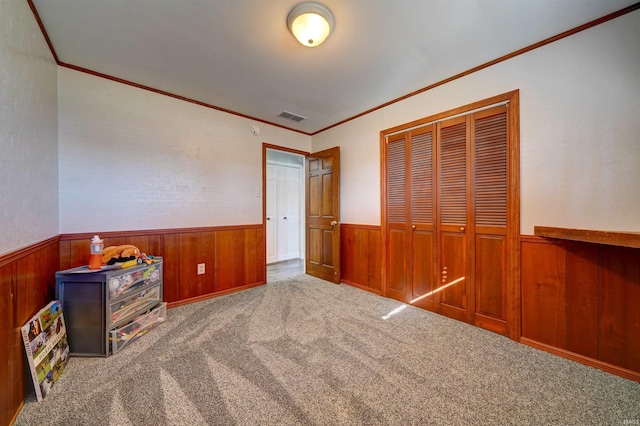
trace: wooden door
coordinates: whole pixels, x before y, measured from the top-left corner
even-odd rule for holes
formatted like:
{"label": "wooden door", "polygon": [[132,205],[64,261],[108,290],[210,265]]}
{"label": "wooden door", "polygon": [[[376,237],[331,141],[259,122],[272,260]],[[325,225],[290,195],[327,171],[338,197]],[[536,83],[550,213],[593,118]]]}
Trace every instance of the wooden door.
{"label": "wooden door", "polygon": [[507,251],[508,151],[507,106],[503,105],[472,114],[472,153],[471,158],[473,181],[472,211],[474,219],[473,239],[474,269],[474,297],[471,311],[475,325],[503,334],[507,334],[507,300],[506,277]]}
{"label": "wooden door", "polygon": [[433,164],[434,142],[434,125],[391,136],[387,141],[385,150],[386,156],[386,227],[388,246],[386,261],[388,276],[386,293],[389,297],[428,309],[433,309],[435,284],[434,266],[436,258],[436,240],[434,220],[434,169]]}
{"label": "wooden door", "polygon": [[311,154],[307,157],[306,194],[306,268],[307,274],[336,283],[340,283],[340,261],[339,190],[340,152],[338,147]]}
{"label": "wooden door", "polygon": [[459,117],[439,123],[438,160],[439,206],[439,222],[440,274],[438,298],[438,311],[445,315],[469,323],[468,302],[471,297],[472,281],[468,269],[468,260],[467,215],[469,185],[467,160],[469,147],[469,134],[468,117]]}
{"label": "wooden door", "polygon": [[407,210],[407,147],[407,135],[403,133],[389,138],[386,149],[386,198],[387,242],[388,246],[386,262],[388,275],[386,296],[405,302],[409,301],[409,287],[407,273],[407,257],[409,248]]}
{"label": "wooden door", "polygon": [[434,184],[435,168],[433,163],[434,149],[434,125],[430,125],[409,133],[410,140],[409,183],[408,181],[410,203],[409,212],[411,226],[409,232],[409,250],[410,292],[409,297],[411,304],[434,311],[434,294],[436,279],[435,272],[436,256],[435,209]]}

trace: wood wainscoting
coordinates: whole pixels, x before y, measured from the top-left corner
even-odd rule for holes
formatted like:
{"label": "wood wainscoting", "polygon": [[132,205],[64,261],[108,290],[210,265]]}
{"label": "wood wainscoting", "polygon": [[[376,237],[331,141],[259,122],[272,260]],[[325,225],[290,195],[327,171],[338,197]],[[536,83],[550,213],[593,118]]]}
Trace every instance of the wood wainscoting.
{"label": "wood wainscoting", "polygon": [[381,295],[381,227],[369,225],[341,224],[341,281],[346,284],[380,295]]}
{"label": "wood wainscoting", "polygon": [[529,236],[522,236],[522,331],[521,342],[636,381],[640,381],[640,310],[637,305],[640,300],[640,249],[582,242],[568,241]]}
{"label": "wood wainscoting", "polygon": [[[143,252],[164,257],[164,300],[172,307],[257,286],[266,283],[263,226],[251,225],[120,232],[100,232],[106,245],[134,244]],[[0,257],[0,346],[7,349],[0,352],[0,424],[11,424],[21,408],[24,401],[33,390],[19,329],[32,316],[55,297],[55,275],[56,271],[88,264],[89,244],[93,233],[63,234]],[[205,263],[205,274],[197,275],[198,263]]]}
{"label": "wood wainscoting", "polygon": [[11,424],[21,408],[24,400],[34,390],[25,357],[20,329],[34,314],[54,298],[55,272],[59,269],[58,248],[59,237],[57,236],[0,257],[0,348],[5,348],[0,350],[0,425]]}
{"label": "wood wainscoting", "polygon": [[[132,244],[138,247],[141,252],[164,258],[163,271],[164,278],[163,299],[172,307],[265,284],[265,265],[263,225],[249,225],[140,231],[104,232],[98,234],[104,239],[105,247],[112,245]],[[65,234],[60,236],[60,268],[65,269],[87,264],[89,255],[89,243],[93,233]],[[205,274],[198,275],[196,267],[201,263],[205,263]]]}

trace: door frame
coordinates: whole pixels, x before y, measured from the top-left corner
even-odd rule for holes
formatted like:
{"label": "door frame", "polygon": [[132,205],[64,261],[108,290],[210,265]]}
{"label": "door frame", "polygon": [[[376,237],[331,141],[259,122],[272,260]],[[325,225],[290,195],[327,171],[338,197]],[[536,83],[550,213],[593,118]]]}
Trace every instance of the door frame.
{"label": "door frame", "polygon": [[520,234],[520,166],[519,89],[505,93],[420,119],[384,130],[380,132],[380,174],[381,214],[381,288],[383,296],[387,296],[388,272],[387,258],[388,254],[387,245],[388,221],[386,208],[388,196],[386,187],[387,179],[386,165],[387,161],[385,145],[388,137],[399,132],[404,132],[436,122],[488,108],[500,103],[508,103],[510,110],[508,117],[508,126],[509,150],[507,154],[508,162],[508,169],[507,218],[509,225],[507,231],[506,293],[507,303],[507,336],[514,340],[519,341],[521,334],[521,257]]}
{"label": "door frame", "polygon": [[[266,220],[267,214],[266,210],[267,208],[266,204],[267,190],[267,150],[273,150],[287,153],[300,155],[306,157],[311,154],[308,152],[263,142],[262,145],[262,220],[263,242],[263,257],[262,261],[263,269],[264,282],[267,283],[267,261],[266,263],[267,255],[266,251],[267,249],[267,228]],[[306,229],[306,223],[302,213],[301,215],[301,219]],[[302,254],[306,248],[306,239],[304,246],[300,248]],[[304,175],[305,166],[303,166],[303,179]]]}

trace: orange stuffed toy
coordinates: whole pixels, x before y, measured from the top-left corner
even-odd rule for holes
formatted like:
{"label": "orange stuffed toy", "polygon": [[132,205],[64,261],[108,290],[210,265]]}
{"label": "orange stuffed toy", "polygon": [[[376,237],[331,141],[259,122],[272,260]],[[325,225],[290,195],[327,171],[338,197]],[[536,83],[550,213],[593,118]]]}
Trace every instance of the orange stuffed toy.
{"label": "orange stuffed toy", "polygon": [[112,265],[118,262],[124,262],[132,260],[137,260],[140,255],[140,250],[136,246],[132,245],[121,245],[117,246],[109,246],[103,250],[102,263],[108,265]]}

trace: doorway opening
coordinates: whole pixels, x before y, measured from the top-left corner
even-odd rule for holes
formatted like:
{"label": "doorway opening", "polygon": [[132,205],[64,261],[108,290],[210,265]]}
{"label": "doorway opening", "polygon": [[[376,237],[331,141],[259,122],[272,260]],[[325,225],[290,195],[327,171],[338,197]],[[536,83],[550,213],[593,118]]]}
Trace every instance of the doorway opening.
{"label": "doorway opening", "polygon": [[305,158],[308,153],[267,144],[263,144],[263,222],[265,230],[265,261],[267,282],[277,281],[304,272],[305,244]]}

